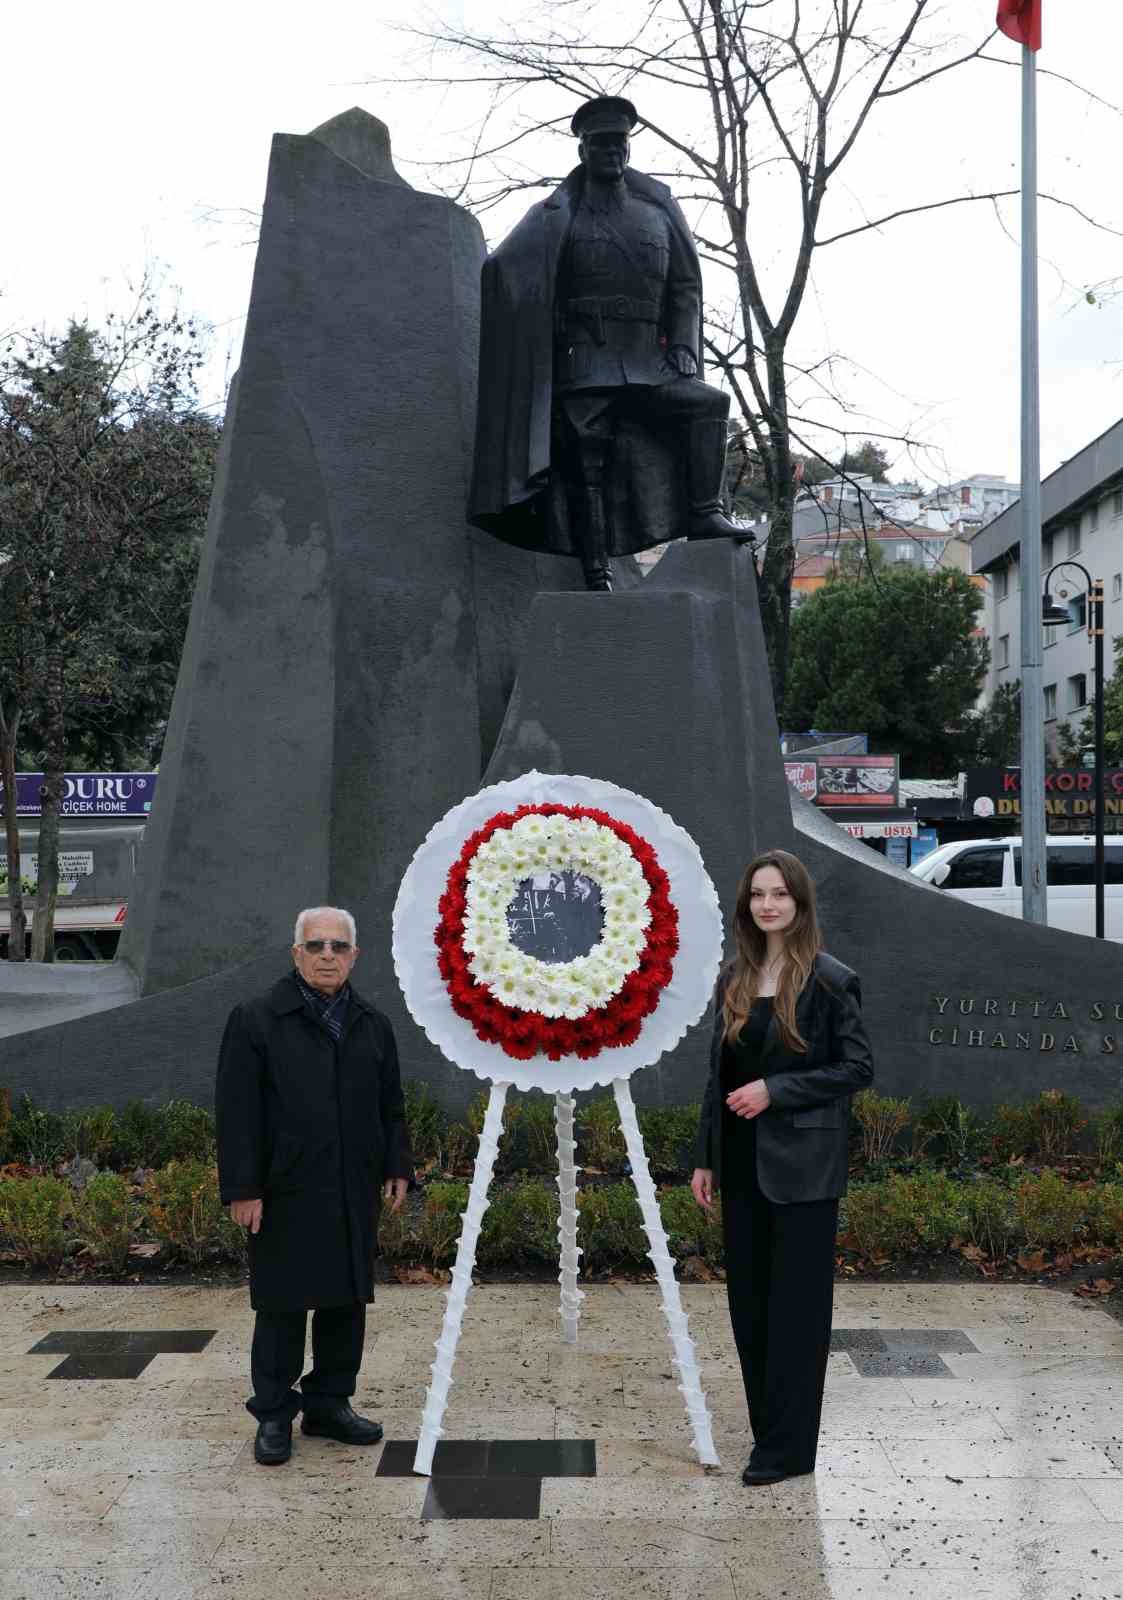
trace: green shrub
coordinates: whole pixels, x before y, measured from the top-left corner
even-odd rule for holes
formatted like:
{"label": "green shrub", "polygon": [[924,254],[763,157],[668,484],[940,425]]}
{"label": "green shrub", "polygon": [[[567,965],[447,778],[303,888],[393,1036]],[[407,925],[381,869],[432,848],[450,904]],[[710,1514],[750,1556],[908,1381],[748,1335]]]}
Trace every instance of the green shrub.
{"label": "green shrub", "polygon": [[427,1085],[423,1082],[411,1081],[404,1085],[405,1112],[409,1139],[415,1162],[421,1167],[440,1160],[442,1151],[442,1138],[445,1120],[441,1107]]}
{"label": "green shrub", "polygon": [[138,1100],[133,1100],[124,1107],[117,1117],[117,1147],[115,1153],[115,1163],[129,1171],[139,1168],[150,1168],[158,1164],[162,1138],[162,1117],[160,1108],[149,1106]]}
{"label": "green shrub", "polygon": [[925,1154],[930,1147],[933,1156],[954,1166],[966,1165],[978,1158],[986,1144],[985,1132],[976,1115],[955,1094],[934,1098],[926,1104],[914,1121],[914,1155]]}
{"label": "green shrub", "polygon": [[1086,1120],[1081,1102],[1075,1097],[1056,1089],[1043,1091],[1029,1107],[1034,1133],[1034,1149],[1046,1161],[1056,1160],[1069,1154],[1076,1134],[1085,1126]]}
{"label": "green shrub", "polygon": [[461,1215],[466,1208],[468,1197],[468,1185],[460,1182],[445,1181],[427,1184],[424,1194],[424,1202],[418,1233],[421,1252],[434,1265],[447,1265],[453,1261],[461,1229]]}
{"label": "green shrub", "polygon": [[888,1214],[884,1205],[884,1183],[852,1184],[845,1198],[840,1219],[840,1231],[851,1239],[860,1255],[876,1259],[902,1253],[911,1247],[911,1231],[904,1228],[900,1216]]}
{"label": "green shrub", "polygon": [[1035,1100],[1021,1106],[1000,1105],[994,1113],[990,1127],[992,1151],[999,1160],[1008,1161],[1014,1158],[1035,1155],[1046,1161],[1057,1160],[1069,1154],[1076,1134],[1086,1124],[1080,1100],[1057,1090],[1045,1090]]}
{"label": "green shrub", "polygon": [[724,1255],[720,1203],[720,1197],[716,1198],[712,1210],[708,1213],[696,1203],[689,1186],[678,1185],[661,1190],[658,1197],[662,1220],[667,1233],[670,1251],[675,1257],[699,1256],[711,1267],[724,1266]]}
{"label": "green shrub", "polygon": [[177,1256],[196,1266],[209,1255],[229,1247],[232,1237],[223,1224],[227,1217],[220,1200],[217,1173],[213,1167],[199,1160],[172,1161],[150,1174],[145,1186],[145,1199],[148,1222],[158,1239]]}
{"label": "green shrub", "polygon": [[846,1227],[863,1255],[882,1256],[922,1251],[944,1251],[964,1229],[965,1219],[961,1186],[941,1170],[892,1175],[878,1183],[854,1186],[846,1200]]}
{"label": "green shrub", "polygon": [[91,1179],[75,1203],[75,1222],[77,1235],[94,1261],[111,1272],[119,1274],[126,1270],[131,1239],[132,1209],[126,1181],[119,1174],[101,1172]]}
{"label": "green shrub", "polygon": [[0,1087],[0,1165],[8,1160],[9,1133],[12,1116],[10,1090]]}
{"label": "green shrub", "polygon": [[1094,1242],[1113,1248],[1123,1248],[1123,1183],[1106,1182],[1087,1192],[1088,1204],[1087,1220],[1089,1232]]}
{"label": "green shrub", "polygon": [[583,1251],[583,1265],[590,1271],[618,1265],[639,1265],[647,1260],[648,1245],[638,1201],[633,1186],[628,1182],[582,1189],[578,1194],[578,1238]]}
{"label": "green shrub", "polygon": [[528,1096],[523,1103],[521,1126],[523,1145],[523,1160],[527,1170],[537,1172],[553,1172],[557,1167],[557,1139],[554,1098],[535,1093]]}
{"label": "green shrub", "polygon": [[557,1232],[559,1204],[556,1192],[541,1181],[530,1179],[494,1194],[483,1219],[478,1249],[478,1260],[482,1266],[499,1265],[558,1264],[559,1244]]}
{"label": "green shrub", "polygon": [[1123,1149],[1123,1102],[1117,1102],[1102,1110],[1091,1122],[1096,1145],[1097,1162],[1102,1171],[1113,1167]]}
{"label": "green shrub", "polygon": [[74,1207],[69,1185],[52,1177],[40,1176],[27,1178],[11,1178],[0,1181],[0,1232],[21,1262],[28,1266],[57,1270],[65,1255],[67,1242],[65,1224]]}
{"label": "green shrub", "polygon": [[443,1167],[446,1172],[455,1173],[470,1169],[478,1142],[476,1136],[467,1125],[461,1122],[453,1122],[446,1127],[443,1140]]}
{"label": "green shrub", "polygon": [[662,1178],[679,1176],[693,1169],[692,1151],[697,1135],[700,1108],[698,1104],[691,1105],[649,1108],[638,1111],[638,1121],[650,1167],[655,1175]]}
{"label": "green shrub", "polygon": [[[495,1173],[501,1177],[514,1171],[517,1146],[517,1130],[522,1114],[522,1102],[509,1093],[503,1106],[502,1129],[499,1139],[495,1167]],[[474,1097],[467,1110],[465,1120],[474,1140],[472,1152],[474,1156],[483,1129],[489,1097],[485,1091]]]}
{"label": "green shrub", "polygon": [[961,1192],[964,1214],[964,1233],[968,1240],[995,1259],[1007,1254],[1018,1230],[1018,1221],[1013,1193],[1008,1186],[990,1177],[962,1183]]}
{"label": "green shrub", "polygon": [[1021,1236],[1028,1247],[1067,1247],[1075,1242],[1089,1209],[1086,1192],[1069,1185],[1054,1171],[1045,1169],[1042,1173],[1024,1176],[1014,1190],[1016,1212]]}
{"label": "green shrub", "polygon": [[417,1259],[421,1252],[418,1227],[419,1212],[412,1207],[407,1196],[406,1202],[394,1213],[386,1203],[381,1207],[378,1239],[381,1251],[388,1259],[399,1261],[409,1261]]}
{"label": "green shrub", "polygon": [[889,1154],[896,1139],[909,1122],[910,1100],[878,1096],[872,1090],[864,1089],[854,1096],[852,1104],[853,1113],[860,1128],[863,1158],[868,1166],[880,1161]]}
{"label": "green shrub", "polygon": [[582,1166],[601,1173],[619,1173],[625,1169],[627,1158],[625,1142],[614,1097],[600,1095],[579,1109],[576,1121]]}
{"label": "green shrub", "polygon": [[62,1145],[60,1155],[70,1158],[76,1157],[89,1160],[99,1167],[109,1166],[118,1149],[119,1135],[116,1114],[110,1105],[69,1109],[62,1116]]}
{"label": "green shrub", "polygon": [[160,1108],[160,1137],[154,1163],[160,1167],[172,1162],[197,1162],[214,1163],[216,1144],[214,1117],[208,1110],[184,1100],[172,1100]]}
{"label": "green shrub", "polygon": [[64,1138],[62,1118],[56,1113],[35,1107],[30,1095],[23,1094],[9,1124],[8,1139],[10,1158],[32,1166],[49,1168],[57,1161],[63,1150]]}
{"label": "green shrub", "polygon": [[1035,1145],[1036,1135],[1031,1109],[1028,1105],[1014,1106],[1003,1103],[995,1109],[986,1128],[992,1154],[1001,1163],[1024,1157],[1032,1153]]}

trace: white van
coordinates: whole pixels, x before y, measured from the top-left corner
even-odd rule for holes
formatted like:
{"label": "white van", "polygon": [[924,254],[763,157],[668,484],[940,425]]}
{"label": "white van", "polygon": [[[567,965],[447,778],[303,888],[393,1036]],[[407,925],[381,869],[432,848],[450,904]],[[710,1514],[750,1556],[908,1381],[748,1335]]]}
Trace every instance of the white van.
{"label": "white van", "polygon": [[[916,876],[961,899],[1013,917],[1022,917],[1022,838],[959,840],[939,847],[909,869]],[[1050,927],[1092,935],[1095,931],[1095,846],[1093,836],[1050,836],[1047,841],[1047,917]],[[1112,836],[1105,840],[1104,898],[1106,938],[1123,941],[1123,838]]]}

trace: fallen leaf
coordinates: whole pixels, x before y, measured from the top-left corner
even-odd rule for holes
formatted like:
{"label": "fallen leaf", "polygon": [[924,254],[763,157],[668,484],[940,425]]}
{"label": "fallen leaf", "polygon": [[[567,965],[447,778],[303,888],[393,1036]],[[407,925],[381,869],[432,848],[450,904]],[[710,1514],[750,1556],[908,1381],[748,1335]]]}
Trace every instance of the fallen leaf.
{"label": "fallen leaf", "polygon": [[977,1263],[988,1260],[987,1253],[982,1248],[975,1244],[966,1244],[961,1247],[960,1253],[966,1260]]}
{"label": "fallen leaf", "polygon": [[159,1243],[149,1242],[145,1243],[135,1244],[130,1247],[130,1254],[143,1259],[150,1259],[158,1256],[162,1248]]}
{"label": "fallen leaf", "polygon": [[1016,1257],[1017,1264],[1022,1270],[1032,1273],[1040,1273],[1048,1264],[1049,1259],[1047,1253],[1043,1250],[1039,1249],[1032,1252],[1023,1252]]}
{"label": "fallen leaf", "polygon": [[400,1283],[415,1284],[437,1284],[447,1281],[447,1274],[418,1266],[397,1266],[395,1270],[395,1276]]}
{"label": "fallen leaf", "polygon": [[1089,1281],[1075,1289],[1073,1293],[1086,1297],[1100,1297],[1112,1293],[1118,1286],[1116,1280],[1103,1278],[1098,1278]]}
{"label": "fallen leaf", "polygon": [[714,1281],[714,1273],[702,1257],[693,1255],[683,1259],[680,1264],[679,1275],[682,1281],[707,1283]]}

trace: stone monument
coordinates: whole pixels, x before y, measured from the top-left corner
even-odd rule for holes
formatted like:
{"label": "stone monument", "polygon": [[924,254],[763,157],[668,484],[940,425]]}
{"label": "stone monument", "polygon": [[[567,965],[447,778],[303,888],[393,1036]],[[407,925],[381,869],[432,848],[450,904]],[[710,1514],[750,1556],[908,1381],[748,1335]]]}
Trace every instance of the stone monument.
{"label": "stone monument", "polygon": [[[890,866],[790,793],[784,780],[749,546],[726,538],[674,542],[645,580],[617,559],[617,594],[585,594],[574,544],[559,536],[571,492],[564,470],[533,478],[521,536],[464,525],[473,445],[482,237],[476,221],[445,199],[411,190],[393,171],[385,128],[353,110],[307,135],[275,137],[242,364],[231,402],[192,618],[121,959],[101,969],[0,966],[0,1086],[56,1106],[183,1097],[209,1104],[219,1036],[231,1005],[268,985],[285,963],[295,909],[332,900],[355,911],[364,953],[355,977],[393,1017],[406,1077],[427,1081],[454,1111],[473,1091],[408,1019],[391,964],[390,915],[404,869],[435,819],[476,789],[535,770],[595,776],[644,793],[696,839],[728,919],[742,864],[763,846],[791,847],[807,861],[819,887],[829,948],[860,971],[881,1091],[918,1097],[954,1092],[975,1106],[1063,1087],[1094,1107],[1121,1095],[1123,991],[1116,946],[1017,922],[956,902]],[[699,1099],[707,1050],[704,1024],[634,1083],[641,1104]],[[619,531],[618,507],[650,419],[615,416],[608,526]],[[664,437],[649,448],[665,465],[662,534],[690,532],[689,478]],[[549,447],[554,418],[540,411],[533,448]]]}

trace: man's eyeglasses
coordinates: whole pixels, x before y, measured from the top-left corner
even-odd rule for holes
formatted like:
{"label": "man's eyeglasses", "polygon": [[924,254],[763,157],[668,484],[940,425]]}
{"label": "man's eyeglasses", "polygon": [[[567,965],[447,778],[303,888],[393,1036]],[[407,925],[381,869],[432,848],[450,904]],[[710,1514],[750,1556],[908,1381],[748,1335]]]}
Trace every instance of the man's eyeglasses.
{"label": "man's eyeglasses", "polygon": [[338,939],[308,939],[303,942],[302,947],[305,952],[311,954],[321,954],[327,946],[332,954],[341,955],[351,951],[352,947],[350,941]]}

